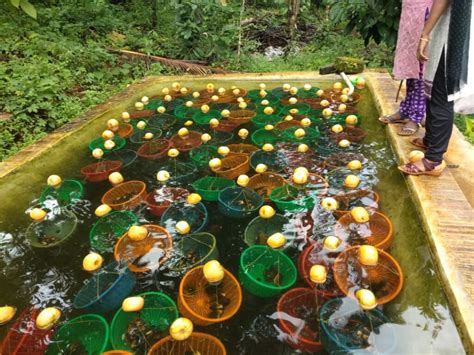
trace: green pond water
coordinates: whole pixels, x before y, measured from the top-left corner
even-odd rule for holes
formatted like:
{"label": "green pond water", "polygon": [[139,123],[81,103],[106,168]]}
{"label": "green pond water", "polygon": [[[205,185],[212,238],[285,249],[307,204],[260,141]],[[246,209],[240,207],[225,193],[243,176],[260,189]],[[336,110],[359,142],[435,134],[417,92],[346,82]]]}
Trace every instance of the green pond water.
{"label": "green pond water", "polygon": [[[14,305],[20,310],[29,305],[40,307],[57,306],[63,311],[63,321],[80,314],[72,308],[72,301],[88,275],[82,268],[82,259],[90,252],[89,235],[90,226],[96,221],[94,210],[99,204],[102,196],[110,187],[109,183],[86,184],[84,200],[73,208],[80,222],[75,232],[66,245],[54,251],[42,252],[31,248],[25,239],[25,233],[30,221],[25,211],[36,203],[48,176],[54,173],[66,178],[80,178],[80,167],[93,162],[86,144],[103,130],[108,119],[118,118],[121,112],[132,107],[132,103],[143,95],[152,96],[168,83],[130,93],[127,99],[117,103],[106,112],[90,122],[82,129],[44,155],[23,167],[0,182],[0,304]],[[374,187],[381,197],[380,210],[392,220],[394,227],[394,240],[389,252],[400,263],[404,276],[404,287],[396,299],[380,308],[391,321],[396,334],[395,354],[463,354],[464,350],[450,312],[445,295],[441,287],[421,224],[403,178],[396,168],[396,161],[383,129],[376,120],[378,114],[368,90],[363,90],[363,101],[358,106],[358,112],[364,118],[362,127],[368,134],[360,151],[377,166],[379,183]],[[236,316],[225,322],[207,327],[195,327],[200,331],[214,335],[224,343],[229,354],[288,354],[296,351],[286,345],[274,319],[278,297],[263,299],[252,296],[245,291],[242,306]],[[206,203],[209,213],[209,224],[205,230],[216,236],[220,263],[237,276],[240,253],[247,247],[243,240],[243,233],[250,219],[238,220],[223,217],[217,210],[215,203]],[[160,290],[176,300],[179,280],[157,274],[139,277],[134,293]],[[122,172],[126,179],[144,179],[145,174],[151,180],[160,168],[160,161],[143,162]],[[140,208],[138,212],[140,222],[159,223],[159,219]],[[183,81],[182,84],[197,89],[204,88],[207,81]],[[239,81],[238,87],[256,89],[260,81]],[[234,83],[215,80],[214,85],[228,87]],[[270,88],[283,84],[283,81],[265,81]],[[9,326],[1,326],[0,339],[6,334]],[[292,80],[291,84],[302,88],[304,82]],[[299,278],[295,286],[307,287]],[[106,261],[113,261],[113,255],[104,255]],[[310,83],[317,86],[328,87],[327,83]],[[110,322],[113,316],[113,312],[104,316]]]}

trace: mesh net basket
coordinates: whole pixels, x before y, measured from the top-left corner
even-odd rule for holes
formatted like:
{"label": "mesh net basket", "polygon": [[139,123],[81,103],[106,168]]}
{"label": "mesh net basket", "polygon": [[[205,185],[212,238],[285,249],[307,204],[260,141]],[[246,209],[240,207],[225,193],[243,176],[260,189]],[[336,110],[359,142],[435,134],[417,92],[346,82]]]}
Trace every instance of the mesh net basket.
{"label": "mesh net basket", "polygon": [[175,148],[182,152],[186,152],[198,147],[202,144],[201,137],[201,133],[194,131],[189,131],[189,135],[185,137],[181,137],[177,134],[173,136],[170,140],[171,145]]}
{"label": "mesh net basket", "polygon": [[284,156],[288,166],[284,169],[287,174],[290,175],[292,174],[294,169],[298,167],[305,167],[310,171],[314,173],[319,174],[324,170],[325,166],[324,162],[315,151],[311,149],[304,153],[298,152],[296,144],[286,143],[282,144],[278,144],[277,147],[278,151]]}
{"label": "mesh net basket", "polygon": [[218,177],[212,177],[206,176],[208,177],[203,177],[195,181],[192,186],[197,193],[200,194],[203,199],[207,201],[217,201],[219,193],[226,188],[235,186],[235,182],[229,179]]}
{"label": "mesh net basket", "polygon": [[242,293],[239,282],[231,273],[226,270],[223,280],[217,285],[210,284],[205,278],[203,272],[203,266],[199,266],[188,271],[184,276],[179,286],[178,306],[180,313],[198,325],[204,326],[217,323],[223,322],[234,316],[238,311],[241,305],[242,299]]}
{"label": "mesh net basket", "polygon": [[339,167],[345,167],[349,162],[354,160],[358,160],[362,162],[366,161],[365,157],[361,154],[360,153],[344,152],[335,152],[331,154],[330,154],[325,161],[326,167],[330,170],[335,169]]}
{"label": "mesh net basket", "polygon": [[174,115],[179,119],[183,121],[190,120],[192,120],[195,114],[200,112],[199,108],[193,107],[187,107],[184,105],[180,106],[179,106],[174,109]]}
{"label": "mesh net basket", "polygon": [[91,278],[86,281],[75,297],[73,305],[75,309],[90,313],[98,313],[103,314],[117,309],[125,298],[130,295],[135,285],[135,275],[123,264],[121,265],[116,262],[113,262],[93,273]]}
{"label": "mesh net basket", "polygon": [[78,221],[76,215],[62,208],[59,213],[50,212],[42,222],[34,222],[30,224],[26,231],[26,238],[31,246],[35,248],[43,249],[57,247],[66,242],[73,234],[76,229]]}
{"label": "mesh net basket", "polygon": [[218,251],[215,236],[209,233],[202,232],[200,233],[196,233],[180,238],[175,241],[172,253],[167,263],[168,269],[174,273],[181,275],[193,268],[204,264],[210,260],[218,259]]}
{"label": "mesh net basket", "polygon": [[144,182],[136,180],[130,180],[113,187],[104,194],[101,200],[103,204],[107,204],[112,208],[118,210],[131,209],[135,207],[141,203],[146,193],[146,185]]}
{"label": "mesh net basket", "polygon": [[334,262],[334,277],[337,284],[341,291],[346,295],[353,297],[356,291],[362,288],[371,290],[375,295],[378,304],[385,304],[396,298],[400,292],[403,286],[403,276],[402,271],[398,263],[393,257],[383,250],[378,251],[379,256],[377,264],[373,266],[368,266],[364,265],[359,262],[359,253],[360,247],[356,246],[348,249],[341,253]]}
{"label": "mesh net basket", "polygon": [[139,119],[148,118],[152,116],[156,112],[155,110],[147,109],[148,110],[143,110],[130,112],[130,119]]}
{"label": "mesh net basket", "polygon": [[231,111],[230,115],[227,119],[231,122],[240,125],[245,124],[249,122],[256,116],[256,112],[255,112],[251,110],[241,109],[237,109],[239,110]]}
{"label": "mesh net basket", "polygon": [[261,114],[257,114],[251,121],[258,129],[263,128],[267,125],[275,125],[281,120],[280,116],[279,116],[275,114],[271,115]]}
{"label": "mesh net basket", "polygon": [[57,354],[66,354],[74,351],[80,353],[99,354],[106,350],[109,340],[109,327],[107,322],[103,317],[93,314],[86,314],[70,320],[66,323],[55,333],[53,341],[49,346],[46,354],[50,355]]}
{"label": "mesh net basket", "polygon": [[129,137],[129,141],[134,144],[139,144],[141,145],[146,143],[150,141],[150,140],[145,138],[146,133],[152,133],[153,135],[153,139],[155,140],[161,137],[163,132],[158,128],[148,127],[144,129],[136,129],[133,134]]}
{"label": "mesh net basket", "polygon": [[320,197],[324,197],[328,193],[329,183],[321,176],[317,174],[310,173],[308,177],[308,181],[304,188],[306,191],[314,196]]}
{"label": "mesh net basket", "polygon": [[[296,143],[301,143],[312,144],[316,143],[316,142],[320,136],[320,133],[317,127],[312,128],[306,127],[308,128],[296,127],[292,127],[285,129],[282,133],[282,138],[287,141],[289,142]],[[302,129],[306,132],[304,136],[299,138],[295,136],[295,133],[297,129]]]}
{"label": "mesh net basket", "polygon": [[122,162],[122,169],[126,168],[133,164],[135,161],[137,157],[137,153],[133,150],[129,149],[122,149],[114,152],[112,152],[106,157],[110,160],[117,160]]}
{"label": "mesh net basket", "polygon": [[224,119],[220,121],[218,126],[215,128],[213,128],[217,131],[222,132],[231,132],[235,130],[239,125],[238,123],[231,122],[231,121],[227,119]]}
{"label": "mesh net basket", "polygon": [[254,144],[258,147],[262,147],[263,145],[267,143],[274,144],[280,139],[280,131],[275,129],[268,131],[263,128],[258,130],[257,130],[252,134],[251,139]]}
{"label": "mesh net basket", "polygon": [[311,110],[311,106],[307,104],[303,103],[296,103],[298,104],[291,105],[287,105],[281,110],[280,114],[283,115],[289,115],[287,114],[294,115],[306,115]]}
{"label": "mesh net basket", "polygon": [[237,154],[243,154],[249,156],[254,152],[258,150],[259,149],[255,145],[242,143],[239,143],[235,144],[231,144],[227,145],[230,151],[229,156],[231,156]]}
{"label": "mesh net basket", "polygon": [[56,201],[59,206],[64,207],[68,206],[73,203],[79,200],[83,197],[84,193],[84,188],[83,184],[79,181],[74,179],[67,179],[62,182],[60,186],[55,188],[48,185],[42,192],[39,199],[40,203],[44,204],[48,200],[52,200]]}
{"label": "mesh net basket", "polygon": [[158,355],[162,354],[165,355],[174,354],[185,355],[194,353],[195,354],[218,355],[226,355],[226,349],[220,340],[213,336],[204,333],[194,332],[189,338],[184,341],[176,341],[170,335],[154,344],[149,353],[149,355]]}
{"label": "mesh net basket", "polygon": [[[298,258],[298,272],[308,286],[315,289],[316,292],[326,297],[334,297],[342,295],[342,294],[335,282],[332,267],[337,257],[344,249],[347,245],[345,243],[341,243],[338,248],[334,250],[330,250],[324,247],[323,241],[318,241],[310,245],[305,248]],[[316,284],[312,282],[309,276],[311,267],[316,264],[325,266],[327,271],[327,276],[326,281],[322,284]]]}
{"label": "mesh net basket", "polygon": [[197,123],[195,124],[202,125],[208,125],[212,118],[213,119],[219,119],[221,118],[221,114],[219,111],[210,109],[207,113],[204,113],[200,111],[200,110],[193,115],[193,121]]}
{"label": "mesh net basket", "polygon": [[229,156],[223,159],[222,160],[222,164],[219,170],[216,171],[216,174],[221,177],[233,180],[239,176],[248,172],[250,168],[249,159],[247,156],[241,155],[236,155],[232,156]]}
{"label": "mesh net basket", "polygon": [[393,353],[397,343],[396,333],[394,328],[384,314],[376,309],[368,311],[363,311],[355,300],[348,298],[333,298],[322,305],[320,313],[320,319],[321,339],[326,351],[331,354],[354,353],[369,353],[388,354]]}
{"label": "mesh net basket", "polygon": [[146,203],[150,212],[154,215],[160,217],[165,211],[173,202],[183,200],[189,195],[189,191],[185,189],[164,186],[156,189],[149,193],[145,199],[145,203]]}
{"label": "mesh net basket", "polygon": [[263,204],[263,198],[253,190],[245,187],[236,186],[234,187],[229,187],[221,191],[218,196],[218,207],[221,213],[232,218],[244,218],[252,216]]}
{"label": "mesh net basket", "polygon": [[247,226],[244,233],[244,241],[248,246],[259,245],[266,245],[268,237],[276,233],[282,233],[286,239],[286,244],[279,250],[285,250],[295,244],[294,243],[296,238],[296,231],[291,220],[282,215],[276,213],[272,218],[268,219],[257,217],[250,222]]}
{"label": "mesh net basket", "polygon": [[217,146],[226,145],[233,140],[234,136],[233,132],[228,132],[220,131],[216,129],[213,129],[210,133],[212,137],[212,143]]}
{"label": "mesh net basket", "polygon": [[285,167],[287,163],[284,155],[276,151],[271,152],[267,152],[260,150],[254,152],[250,157],[250,166],[255,170],[258,164],[265,164],[268,168],[269,171],[276,172],[281,172]]}
{"label": "mesh net basket", "polygon": [[144,108],[147,110],[154,110],[156,111],[158,107],[162,106],[163,102],[162,100],[156,97],[149,100],[148,104],[146,104]]}
{"label": "mesh net basket", "polygon": [[312,353],[322,351],[323,347],[320,340],[319,311],[326,298],[318,294],[312,288],[293,288],[282,295],[279,300],[277,305],[278,323],[282,331],[287,334],[286,341],[291,347],[306,352]]}
{"label": "mesh net basket", "polygon": [[299,98],[303,99],[310,98],[314,98],[317,96],[317,92],[321,89],[318,87],[313,86],[308,90],[307,90],[304,88],[299,88],[299,89],[296,96]]}
{"label": "mesh net basket", "polygon": [[167,152],[170,148],[170,142],[166,139],[155,139],[145,143],[141,145],[137,152],[137,155],[142,158],[147,159],[153,160],[162,158],[166,156]]}
{"label": "mesh net basket", "polygon": [[156,114],[151,118],[148,121],[149,126],[154,128],[158,128],[164,131],[169,129],[176,124],[176,118],[172,115],[165,113],[161,114],[160,113]]}
{"label": "mesh net basket", "polygon": [[199,203],[194,205],[185,202],[174,202],[169,208],[165,210],[161,217],[160,225],[164,227],[172,234],[176,234],[175,226],[180,221],[186,221],[190,227],[190,233],[196,233],[202,231],[207,225],[209,216],[207,209],[203,203]]}
{"label": "mesh net basket", "polygon": [[275,203],[278,209],[283,212],[289,212],[304,211],[309,210],[313,208],[315,204],[313,196],[308,195],[302,190],[300,190],[288,184],[284,185],[276,188],[270,193],[269,197],[271,201]]}
{"label": "mesh net basket", "polygon": [[134,213],[125,210],[123,211],[113,211],[98,220],[92,227],[89,234],[89,238],[92,249],[100,253],[113,252],[113,249],[118,239],[133,225],[138,224],[138,218]]}
{"label": "mesh net basket", "polygon": [[123,138],[117,135],[115,135],[112,139],[112,140],[115,144],[114,148],[109,150],[104,147],[105,140],[101,137],[99,137],[93,140],[89,143],[89,150],[92,152],[94,149],[99,148],[103,150],[105,155],[109,154],[110,152],[117,151],[121,149],[125,146],[126,142],[127,141]]}
{"label": "mesh net basket", "polygon": [[130,137],[133,133],[134,129],[132,125],[130,124],[121,124],[118,129],[117,134],[121,137],[125,139]]}
{"label": "mesh net basket", "polygon": [[247,291],[256,296],[263,297],[272,297],[291,287],[296,282],[297,274],[296,268],[290,258],[280,251],[274,250],[266,246],[255,245],[244,250],[240,257],[239,274],[239,279],[242,285]]}
{"label": "mesh net basket", "polygon": [[0,344],[0,354],[5,355],[31,355],[43,355],[45,352],[53,333],[53,329],[43,330],[38,329],[35,325],[36,318],[40,311],[32,307],[24,310],[10,328],[2,342]]}
{"label": "mesh net basket", "polygon": [[147,229],[149,233],[145,239],[138,241],[134,241],[129,238],[127,232],[123,237],[119,239],[115,247],[114,252],[115,259],[118,261],[124,261],[128,263],[129,269],[133,272],[141,273],[153,270],[157,270],[164,261],[168,258],[172,248],[172,239],[167,230],[160,226],[156,225],[144,225]]}
{"label": "mesh net basket", "polygon": [[284,91],[282,87],[277,87],[271,90],[271,95],[276,97],[280,99],[285,98],[289,98],[290,96],[290,95],[289,91]]}
{"label": "mesh net basket", "polygon": [[172,158],[165,164],[161,166],[161,169],[169,172],[171,176],[168,181],[168,185],[178,186],[182,186],[191,182],[195,177],[198,172],[198,168],[194,163],[190,162],[186,162],[178,161],[174,158]]}
{"label": "mesh net basket", "polygon": [[388,217],[377,211],[369,210],[370,218],[368,223],[358,223],[354,221],[350,213],[344,214],[337,222],[334,230],[337,237],[349,244],[354,245],[359,245],[368,244],[384,250],[389,248],[392,242],[393,234],[393,227],[391,222]]}
{"label": "mesh net basket", "polygon": [[335,133],[331,131],[330,132],[331,138],[338,142],[344,139],[348,140],[353,143],[358,143],[362,141],[367,135],[365,131],[360,128],[356,127],[345,127],[343,131],[339,133]]}
{"label": "mesh net basket", "polygon": [[107,180],[109,175],[114,172],[119,172],[123,164],[121,161],[109,160],[104,161],[100,161],[96,163],[90,164],[80,169],[80,171],[87,181],[92,182],[99,182]]}
{"label": "mesh net basket", "polygon": [[[116,312],[111,323],[110,340],[113,348],[132,352],[138,354],[146,354],[154,343],[167,335],[167,331],[172,322],[179,317],[178,312],[175,302],[165,294],[160,292],[149,292],[139,295],[144,298],[144,306],[139,312],[124,312],[121,308]],[[143,332],[133,332],[129,330],[139,328]],[[143,336],[144,333],[149,335]]]}
{"label": "mesh net basket", "polygon": [[348,96],[349,100],[345,102],[344,103],[341,99],[342,94],[336,94],[334,93],[330,95],[331,99],[334,103],[339,104],[343,103],[347,105],[347,106],[352,105],[356,105],[360,102],[362,98],[361,94],[355,92],[350,96]]}
{"label": "mesh net basket", "polygon": [[217,152],[218,148],[216,146],[207,144],[202,145],[193,149],[189,152],[189,156],[196,166],[202,169],[207,168],[210,160],[219,156]]}
{"label": "mesh net basket", "polygon": [[278,130],[283,131],[289,128],[294,127],[301,128],[301,122],[297,120],[293,119],[294,120],[285,121],[287,120],[278,122],[275,126]]}
{"label": "mesh net basket", "polygon": [[355,207],[363,207],[367,209],[378,209],[380,197],[375,191],[361,189],[357,189],[354,193],[346,193],[342,195],[334,195],[333,197],[337,200],[338,204],[338,210],[334,211],[338,218],[351,211],[350,210]]}
{"label": "mesh net basket", "polygon": [[251,177],[249,180],[247,187],[256,191],[265,201],[269,200],[270,193],[276,188],[285,185],[285,179],[281,175],[271,172],[265,172],[263,173],[257,174]]}

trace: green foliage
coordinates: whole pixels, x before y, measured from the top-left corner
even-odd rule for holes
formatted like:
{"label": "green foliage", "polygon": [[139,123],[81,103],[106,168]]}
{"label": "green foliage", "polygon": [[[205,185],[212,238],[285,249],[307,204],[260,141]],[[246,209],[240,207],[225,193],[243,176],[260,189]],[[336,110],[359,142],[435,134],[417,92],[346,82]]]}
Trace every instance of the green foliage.
{"label": "green foliage", "polygon": [[372,0],[364,1],[356,0],[352,1],[326,0],[327,5],[331,7],[330,13],[330,17],[335,24],[346,23],[346,35],[353,31],[359,32],[367,45],[372,39],[378,44],[383,42],[390,46],[394,46],[396,43],[399,20],[401,8],[401,0]]}
{"label": "green foliage", "polygon": [[461,132],[463,132],[467,140],[472,144],[474,144],[474,116],[472,115],[466,115],[456,114],[455,117],[455,123]]}
{"label": "green foliage", "polygon": [[37,18],[37,12],[34,6],[27,0],[9,0],[11,5],[18,9],[20,9],[24,12],[29,16],[35,19]]}

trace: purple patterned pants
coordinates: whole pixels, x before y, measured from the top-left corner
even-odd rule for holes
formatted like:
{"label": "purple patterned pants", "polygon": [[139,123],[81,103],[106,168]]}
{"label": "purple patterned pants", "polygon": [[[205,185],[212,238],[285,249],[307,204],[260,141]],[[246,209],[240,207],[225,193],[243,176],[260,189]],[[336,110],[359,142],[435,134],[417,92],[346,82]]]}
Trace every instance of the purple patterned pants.
{"label": "purple patterned pants", "polygon": [[401,102],[400,107],[400,113],[403,118],[407,118],[411,121],[418,124],[422,122],[426,112],[426,98],[424,88],[424,81],[421,79],[407,79],[407,87],[406,98]]}

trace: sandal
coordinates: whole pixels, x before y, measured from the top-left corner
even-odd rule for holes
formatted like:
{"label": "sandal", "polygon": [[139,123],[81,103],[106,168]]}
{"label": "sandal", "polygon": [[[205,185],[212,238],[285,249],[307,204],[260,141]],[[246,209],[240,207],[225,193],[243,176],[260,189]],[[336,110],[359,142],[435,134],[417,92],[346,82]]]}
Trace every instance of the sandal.
{"label": "sandal", "polygon": [[410,136],[414,134],[418,131],[419,127],[418,124],[410,122],[408,122],[402,127],[398,130],[397,134],[400,136]]}
{"label": "sandal", "polygon": [[398,113],[398,118],[394,115],[397,115],[397,113],[395,114],[389,115],[385,115],[378,118],[381,123],[388,124],[406,123],[407,121],[407,119],[406,118],[402,118]]}
{"label": "sandal", "polygon": [[417,176],[425,175],[429,176],[433,176],[437,177],[441,175],[444,170],[446,166],[445,162],[443,161],[439,163],[435,162],[431,162],[424,158],[421,161],[424,167],[420,167],[414,163],[408,163],[404,165],[398,167],[399,170],[408,175]]}
{"label": "sandal", "polygon": [[413,138],[415,139],[410,140],[410,143],[414,146],[421,149],[425,149],[425,150],[429,147],[424,143],[424,139],[419,137],[417,138]]}

